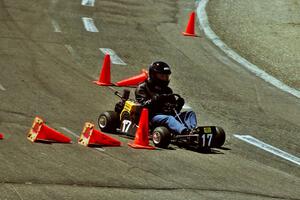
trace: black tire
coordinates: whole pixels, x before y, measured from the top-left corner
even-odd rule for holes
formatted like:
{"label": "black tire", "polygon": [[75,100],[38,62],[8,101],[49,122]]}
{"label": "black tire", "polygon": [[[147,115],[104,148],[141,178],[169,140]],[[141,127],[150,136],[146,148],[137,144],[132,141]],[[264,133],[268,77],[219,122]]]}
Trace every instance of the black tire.
{"label": "black tire", "polygon": [[216,133],[214,137],[213,143],[213,147],[219,148],[220,147],[224,145],[226,139],[225,130],[224,132],[223,128],[219,127],[216,127]]}
{"label": "black tire", "polygon": [[113,111],[107,111],[105,112],[100,114],[98,118],[98,125],[101,131],[112,133],[115,133],[117,128],[119,127],[120,123],[119,114],[117,112]]}
{"label": "black tire", "polygon": [[166,127],[158,127],[156,128],[155,128],[152,134],[152,140],[155,146],[161,148],[167,148],[171,141],[171,135],[169,131]]}

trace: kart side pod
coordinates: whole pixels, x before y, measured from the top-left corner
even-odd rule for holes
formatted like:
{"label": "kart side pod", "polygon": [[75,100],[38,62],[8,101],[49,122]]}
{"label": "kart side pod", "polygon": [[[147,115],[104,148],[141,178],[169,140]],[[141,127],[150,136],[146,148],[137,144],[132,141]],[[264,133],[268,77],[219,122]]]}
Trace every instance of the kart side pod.
{"label": "kart side pod", "polygon": [[196,134],[192,134],[191,138],[192,137],[196,135],[197,137],[196,144],[197,142],[197,148],[200,149],[219,148],[225,143],[225,132],[223,129],[223,128],[215,126],[200,126],[195,129]]}

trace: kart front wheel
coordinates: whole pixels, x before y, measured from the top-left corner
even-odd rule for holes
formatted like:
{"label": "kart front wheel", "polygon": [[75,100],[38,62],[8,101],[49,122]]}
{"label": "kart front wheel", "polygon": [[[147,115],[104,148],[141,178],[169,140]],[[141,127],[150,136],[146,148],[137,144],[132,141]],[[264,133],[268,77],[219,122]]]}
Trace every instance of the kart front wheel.
{"label": "kart front wheel", "polygon": [[158,127],[156,128],[155,128],[152,134],[152,140],[155,146],[161,148],[167,148],[171,141],[171,135],[169,131],[166,127]]}
{"label": "kart front wheel", "polygon": [[214,136],[213,145],[211,146],[218,148],[224,145],[226,137],[225,132],[223,129],[223,128],[220,127],[216,127],[216,135]]}
{"label": "kart front wheel", "polygon": [[98,118],[98,125],[101,130],[101,131],[113,133],[115,132],[117,127],[119,126],[120,122],[118,113],[114,111],[107,111],[105,112],[100,114],[100,116]]}

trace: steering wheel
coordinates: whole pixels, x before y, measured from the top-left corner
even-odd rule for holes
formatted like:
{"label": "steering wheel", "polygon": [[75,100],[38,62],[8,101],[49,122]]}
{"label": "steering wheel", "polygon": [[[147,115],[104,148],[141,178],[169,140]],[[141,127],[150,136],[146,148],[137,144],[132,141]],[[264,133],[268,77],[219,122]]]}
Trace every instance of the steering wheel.
{"label": "steering wheel", "polygon": [[177,100],[182,97],[178,94],[174,93],[172,94],[170,94],[170,96],[174,96],[176,99]]}
{"label": "steering wheel", "polygon": [[169,97],[172,97],[173,96],[175,101],[173,102],[167,102],[164,104],[164,108],[165,108],[167,112],[173,112],[175,108],[176,109],[178,106],[178,99],[179,99],[182,97],[178,94],[174,93],[172,94],[168,94]]}

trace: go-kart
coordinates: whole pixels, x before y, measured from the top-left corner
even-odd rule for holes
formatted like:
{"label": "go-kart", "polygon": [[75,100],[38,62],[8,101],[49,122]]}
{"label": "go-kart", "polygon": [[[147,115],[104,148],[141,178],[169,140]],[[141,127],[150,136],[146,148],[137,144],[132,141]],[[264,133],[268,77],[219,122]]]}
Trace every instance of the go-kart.
{"label": "go-kart", "polygon": [[[170,143],[180,146],[183,146],[195,148],[198,150],[207,150],[211,148],[220,148],[224,144],[225,140],[225,134],[224,130],[220,127],[214,126],[200,126],[195,129],[191,134],[185,135],[180,135],[172,133],[167,127],[162,126],[154,127],[149,124],[149,139],[151,139],[156,147],[164,148],[168,147]],[[114,133],[120,134],[134,139],[139,121],[140,116],[142,109],[142,105],[133,100],[129,99],[130,91],[125,89],[122,95],[116,91],[115,94],[122,99],[116,104],[114,111],[106,111],[100,114],[98,118],[98,125],[101,130],[105,132]],[[176,99],[181,97],[177,94],[172,94]],[[176,106],[170,104],[170,108],[174,107]]]}

